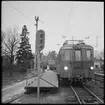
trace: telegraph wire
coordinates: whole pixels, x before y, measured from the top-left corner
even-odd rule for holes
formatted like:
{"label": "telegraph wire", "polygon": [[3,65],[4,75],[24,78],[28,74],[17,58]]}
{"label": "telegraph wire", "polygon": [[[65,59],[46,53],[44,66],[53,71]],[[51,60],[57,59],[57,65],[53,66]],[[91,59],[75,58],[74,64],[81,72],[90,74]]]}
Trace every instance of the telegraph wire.
{"label": "telegraph wire", "polygon": [[25,17],[32,23],[35,23],[33,21],[29,19],[26,15],[13,6],[10,2],[6,1],[9,3],[10,6],[11,4],[12,8],[19,12],[19,13]]}
{"label": "telegraph wire", "polygon": [[70,20],[69,19],[72,14],[74,3],[73,3],[71,7],[71,9],[69,9],[69,11],[67,23],[67,29],[66,30],[68,34],[69,28]]}
{"label": "telegraph wire", "polygon": [[[16,8],[9,2],[7,1],[9,4],[10,6],[11,4],[11,7],[17,11],[22,15],[28,19],[33,25],[34,23],[35,22],[30,19],[23,13]],[[43,21],[39,20],[40,22],[45,23]]]}
{"label": "telegraph wire", "polygon": [[[66,29],[64,30],[67,32],[63,32],[67,34],[69,29],[68,28],[69,22],[69,18],[72,13],[74,2],[71,7],[72,8],[68,8],[68,16],[66,20],[65,21],[65,25]],[[65,34],[65,36],[66,36],[66,35]]]}
{"label": "telegraph wire", "polygon": [[39,21],[43,23],[44,25],[44,22],[43,21],[39,19]]}

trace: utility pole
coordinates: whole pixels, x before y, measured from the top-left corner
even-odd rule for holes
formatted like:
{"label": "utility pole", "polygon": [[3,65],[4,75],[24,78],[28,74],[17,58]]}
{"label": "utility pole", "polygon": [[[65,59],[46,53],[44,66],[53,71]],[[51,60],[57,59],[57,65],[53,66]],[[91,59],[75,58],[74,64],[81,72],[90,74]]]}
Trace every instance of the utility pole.
{"label": "utility pole", "polygon": [[73,37],[72,35],[72,44],[74,44]]}
{"label": "utility pole", "polygon": [[[37,69],[37,57],[36,44],[36,40],[35,42],[35,65],[34,66],[36,72]],[[36,27],[36,34],[38,30],[38,23],[39,17],[34,16],[36,17],[35,18],[36,24],[35,23]]]}
{"label": "utility pole", "polygon": [[96,36],[96,47],[98,47],[98,36]]}
{"label": "utility pole", "polygon": [[[38,76],[38,80],[37,78],[38,82],[37,85],[38,83],[37,88],[37,97],[39,101],[40,86],[39,87],[40,83],[39,73],[40,69],[40,53],[41,52],[37,51],[36,46],[36,40],[35,42],[35,62],[36,62],[34,66],[35,70],[36,72],[37,70]],[[37,18],[35,15],[35,19],[36,23],[35,26],[36,24],[36,35],[37,35],[38,27],[39,15]],[[36,37],[37,37],[38,36],[36,36]]]}

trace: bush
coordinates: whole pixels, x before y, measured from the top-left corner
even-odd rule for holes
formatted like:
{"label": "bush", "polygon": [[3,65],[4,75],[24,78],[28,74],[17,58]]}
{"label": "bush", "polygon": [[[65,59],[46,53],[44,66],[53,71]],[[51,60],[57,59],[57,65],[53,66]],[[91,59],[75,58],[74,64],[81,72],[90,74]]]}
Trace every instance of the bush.
{"label": "bush", "polygon": [[27,68],[21,67],[20,70],[21,73],[23,73],[27,72]]}
{"label": "bush", "polygon": [[15,67],[15,71],[19,72],[24,73],[27,71],[27,67],[26,69],[23,65],[18,65]]}
{"label": "bush", "polygon": [[2,71],[15,71],[13,70],[17,67],[15,65],[7,64],[8,65],[3,66],[5,65],[2,65]]}

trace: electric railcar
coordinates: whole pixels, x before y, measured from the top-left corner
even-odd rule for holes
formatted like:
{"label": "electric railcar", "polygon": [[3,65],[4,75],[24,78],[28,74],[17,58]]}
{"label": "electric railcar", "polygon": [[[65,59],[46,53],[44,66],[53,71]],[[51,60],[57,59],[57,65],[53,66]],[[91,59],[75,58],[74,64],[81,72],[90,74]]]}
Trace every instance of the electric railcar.
{"label": "electric railcar", "polygon": [[92,79],[94,73],[93,70],[94,64],[93,55],[94,57],[93,53],[94,55],[93,51],[94,51],[93,47],[84,43],[82,42],[84,41],[80,41],[77,44],[69,44],[70,41],[73,41],[73,42],[74,43],[74,41],[76,41],[78,41],[78,40],[71,40],[67,40],[60,49],[59,52],[58,56],[57,57],[57,68],[56,66],[57,70],[56,68],[59,78],[61,79],[59,80],[66,79],[70,80],[71,84],[72,82],[83,81],[88,81]]}

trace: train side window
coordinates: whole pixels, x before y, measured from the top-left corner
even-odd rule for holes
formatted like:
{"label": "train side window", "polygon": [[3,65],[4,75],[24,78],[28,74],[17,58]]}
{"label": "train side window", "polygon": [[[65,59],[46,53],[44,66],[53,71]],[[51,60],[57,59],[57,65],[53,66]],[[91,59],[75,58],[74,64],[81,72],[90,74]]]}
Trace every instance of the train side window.
{"label": "train side window", "polygon": [[61,55],[60,51],[57,57],[57,61],[60,65],[60,55],[61,57],[60,53]]}
{"label": "train side window", "polygon": [[81,51],[79,50],[75,50],[75,60],[77,61],[81,61]]}
{"label": "train side window", "polygon": [[64,60],[64,50],[62,50],[61,53],[61,59]]}
{"label": "train side window", "polygon": [[90,50],[87,50],[86,52],[87,60],[91,60],[91,54]]}

